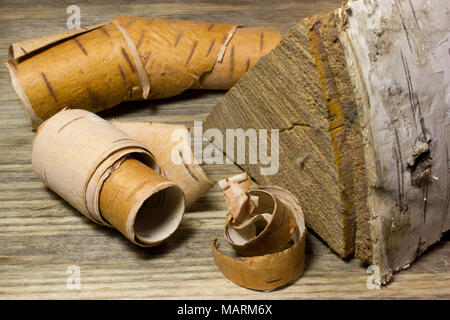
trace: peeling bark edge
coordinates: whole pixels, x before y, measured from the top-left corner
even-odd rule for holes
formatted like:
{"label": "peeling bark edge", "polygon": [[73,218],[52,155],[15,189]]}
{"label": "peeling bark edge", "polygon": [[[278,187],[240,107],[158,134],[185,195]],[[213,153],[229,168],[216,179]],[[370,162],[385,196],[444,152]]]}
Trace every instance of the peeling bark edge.
{"label": "peeling bark edge", "polygon": [[28,118],[31,124],[33,130],[36,130],[43,121],[43,120],[38,117],[37,117],[27,96],[21,86],[19,81],[18,80],[14,71],[10,64],[12,62],[10,62],[5,63],[5,64],[10,74],[11,79],[13,86],[13,87],[23,106],[26,112]]}
{"label": "peeling bark edge", "polygon": [[150,83],[146,72],[141,59],[137,50],[136,46],[129,36],[128,32],[117,23],[112,20],[113,25],[119,29],[123,36],[131,53],[134,62],[138,73],[141,84],[142,94],[143,99],[146,99],[148,97],[150,90]]}

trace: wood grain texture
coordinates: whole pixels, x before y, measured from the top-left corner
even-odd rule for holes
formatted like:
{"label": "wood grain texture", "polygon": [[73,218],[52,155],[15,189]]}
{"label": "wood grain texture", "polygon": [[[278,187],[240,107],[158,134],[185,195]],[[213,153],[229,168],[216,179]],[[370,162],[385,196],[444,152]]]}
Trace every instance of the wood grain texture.
{"label": "wood grain texture", "polygon": [[[314,234],[307,235],[307,257],[305,274],[291,286],[269,293],[261,293],[241,288],[225,278],[214,264],[211,249],[211,240],[216,237],[222,237],[226,214],[226,209],[222,193],[217,185],[187,212],[179,230],[162,246],[147,249],[136,247],[116,231],[100,227],[89,221],[43,185],[31,171],[31,145],[34,134],[30,129],[28,120],[11,86],[7,70],[3,66],[0,70],[0,242],[0,299],[33,298],[148,298],[177,299],[208,298],[212,299],[243,298],[247,299],[370,298],[450,298],[450,245],[447,237],[428,251],[408,270],[397,274],[393,283],[381,290],[367,290],[365,266],[355,259],[345,262],[332,253]],[[82,25],[99,23],[118,14],[237,23],[257,27],[278,28],[284,33],[303,17],[339,6],[341,1],[281,1],[274,4],[270,1],[173,2],[123,1],[111,1],[106,4],[80,3]],[[71,2],[66,1],[58,2],[3,1],[0,10],[0,61],[6,61],[9,43],[63,30],[67,19],[66,8]],[[192,126],[194,120],[204,120],[224,92],[191,91],[171,99],[154,102],[128,102],[101,114],[108,119],[179,123]],[[215,181],[240,172],[237,167],[229,165],[207,165],[205,170]],[[67,268],[70,264],[81,267],[81,290],[67,290]]]}

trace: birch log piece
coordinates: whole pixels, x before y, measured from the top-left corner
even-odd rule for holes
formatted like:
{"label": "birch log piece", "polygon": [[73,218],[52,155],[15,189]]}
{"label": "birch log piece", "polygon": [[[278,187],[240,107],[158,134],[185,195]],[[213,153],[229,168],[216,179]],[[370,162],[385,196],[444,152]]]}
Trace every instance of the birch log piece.
{"label": "birch log piece", "polygon": [[116,17],[109,22],[73,31],[66,31],[59,34],[21,42],[11,46],[12,60],[7,63],[14,89],[22,103],[34,129],[43,121],[65,107],[84,109],[94,112],[109,108],[127,100],[158,99],[174,96],[190,88],[197,89],[228,89],[265,54],[269,52],[279,42],[280,34],[277,30],[244,28],[237,25],[176,20],[130,17]]}
{"label": "birch log piece", "polygon": [[378,0],[374,1],[350,1],[340,9],[307,18],[294,27],[273,51],[261,59],[219,102],[206,122],[205,128],[271,128],[280,130],[280,171],[274,176],[261,176],[258,166],[241,165],[260,184],[278,184],[291,191],[298,197],[305,214],[307,222],[342,258],[353,253],[363,261],[378,266],[381,272],[375,275],[379,283],[387,283],[392,277],[393,272],[408,268],[412,262],[450,228],[449,209],[450,177],[449,161],[450,51],[449,47],[450,19],[450,4],[444,0]]}
{"label": "birch log piece", "polygon": [[85,110],[63,110],[44,122],[39,128],[33,143],[32,158],[33,170],[44,183],[88,218],[99,224],[116,228],[135,244],[142,246],[152,246],[160,243],[172,234],[180,223],[184,212],[185,202],[182,190],[174,183],[157,173],[158,168],[152,155],[144,146],[101,118]]}

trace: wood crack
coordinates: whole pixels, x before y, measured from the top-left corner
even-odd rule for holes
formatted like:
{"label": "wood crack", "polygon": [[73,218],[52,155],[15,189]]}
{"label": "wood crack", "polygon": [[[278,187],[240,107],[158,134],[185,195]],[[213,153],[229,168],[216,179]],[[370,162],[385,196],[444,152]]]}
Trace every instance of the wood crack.
{"label": "wood crack", "polygon": [[404,178],[403,161],[398,134],[397,128],[394,127],[394,131],[396,140],[396,163],[397,169],[398,191],[398,204],[400,212],[402,212],[404,208],[403,204],[404,186]]}
{"label": "wood crack", "polygon": [[309,124],[297,122],[294,122],[294,123],[289,126],[290,127],[284,128],[279,129],[279,133],[283,133],[284,132],[293,130],[296,127],[304,127],[311,128],[312,130],[312,126]]}
{"label": "wood crack", "polygon": [[396,6],[399,13],[399,14],[401,21],[402,26],[405,33],[406,38],[409,48],[411,52],[413,51],[411,45],[408,30],[405,25],[403,16],[401,12],[401,10],[398,3],[396,2],[394,2]]}

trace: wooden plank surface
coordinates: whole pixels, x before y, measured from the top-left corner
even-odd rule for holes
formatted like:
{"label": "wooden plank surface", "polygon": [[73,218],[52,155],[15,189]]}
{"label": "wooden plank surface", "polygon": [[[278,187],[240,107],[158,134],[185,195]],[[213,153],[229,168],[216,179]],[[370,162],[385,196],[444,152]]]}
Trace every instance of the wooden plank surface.
{"label": "wooden plank surface", "polygon": [[[223,277],[214,264],[211,251],[211,240],[216,237],[222,237],[226,211],[221,190],[216,186],[187,212],[180,228],[173,237],[159,247],[147,249],[136,247],[116,231],[100,227],[89,221],[43,185],[31,170],[31,145],[34,134],[30,129],[27,118],[12,88],[6,67],[0,69],[0,299],[83,298],[108,298],[216,299],[239,298],[247,299],[388,298],[450,298],[450,247],[448,235],[439,243],[422,255],[410,269],[396,274],[393,283],[381,290],[368,290],[366,267],[356,259],[344,261],[331,252],[321,240],[309,232],[307,239],[307,264],[304,276],[290,286],[270,293],[256,292],[239,287]],[[237,23],[249,26],[278,28],[284,33],[301,18],[317,12],[333,9],[340,5],[341,1],[322,0],[318,1],[233,1],[207,2],[145,1],[111,1],[107,3],[77,2],[81,9],[81,22],[83,26],[103,22],[116,15],[133,15]],[[2,1],[0,8],[0,61],[7,61],[9,43],[64,30],[67,17],[66,7],[74,2],[64,1],[55,2],[49,1]],[[178,97],[162,101],[126,103],[100,114],[108,119],[120,119],[174,123],[180,123],[192,126],[194,120],[204,120],[224,92],[190,91]],[[205,170],[215,181],[241,171],[234,165],[207,165]],[[67,268],[72,265],[80,266],[82,287],[78,290],[68,290],[66,283],[68,277]]]}

